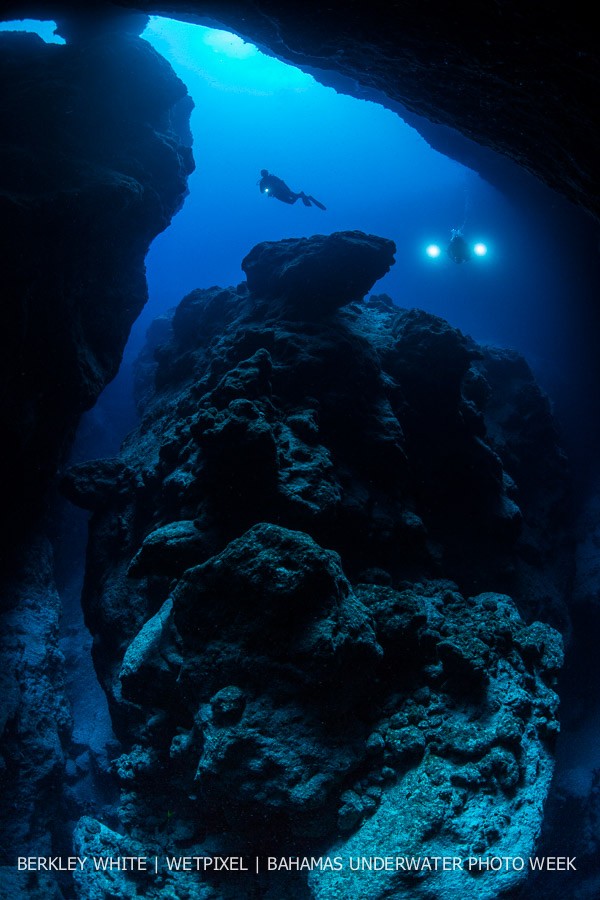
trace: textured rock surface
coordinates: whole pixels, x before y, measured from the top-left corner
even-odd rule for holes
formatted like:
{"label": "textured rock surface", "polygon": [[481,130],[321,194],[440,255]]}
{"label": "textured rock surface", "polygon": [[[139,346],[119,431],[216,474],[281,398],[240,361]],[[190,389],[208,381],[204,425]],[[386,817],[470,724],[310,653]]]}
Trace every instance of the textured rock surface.
{"label": "textured rock surface", "polygon": [[[213,891],[209,886],[198,883],[197,879],[187,878],[178,873],[172,874],[162,873],[157,877],[149,864],[150,871],[95,871],[93,866],[85,867],[74,874],[76,896],[88,900],[105,900],[112,897],[122,900],[131,900],[142,897],[185,898],[187,900],[216,900],[225,895]],[[147,857],[148,846],[124,836],[89,817],[83,817],[78,824],[74,834],[74,850],[81,857],[115,859],[127,857]]]}
{"label": "textured rock surface", "polygon": [[[537,617],[561,622],[570,558],[561,538],[567,475],[547,402],[519,355],[477,346],[442,320],[418,310],[399,310],[385,295],[318,312],[311,302],[307,319],[264,286],[192,291],[173,315],[171,341],[156,350],[155,389],[119,458],[74,468],[65,481],[66,492],[93,512],[84,598],[87,622],[94,635],[95,660],[124,750],[114,767],[122,789],[121,819],[124,833],[161,853],[169,846],[247,853],[375,853],[404,834],[407,853],[437,854],[450,844],[459,856],[504,853],[516,840],[526,856],[538,838],[557,730],[555,680],[563,656],[560,637]],[[344,874],[285,877],[285,890],[321,897],[349,896]],[[467,873],[452,886],[455,896],[491,897],[488,878]],[[385,896],[386,876],[361,885],[361,896]],[[446,897],[441,881],[423,883],[423,896]],[[232,880],[231,889],[246,897],[251,887]],[[149,397],[149,385],[139,382],[141,397]],[[410,896],[411,883],[396,896]]]}
{"label": "textured rock surface", "polygon": [[[3,798],[0,807],[0,895],[11,898],[15,877],[15,847],[21,855],[42,855],[51,853],[59,832],[62,801],[62,784],[66,752],[70,743],[71,720],[65,693],[63,661],[59,648],[59,627],[60,601],[53,581],[51,548],[45,540],[37,539],[18,557],[20,576],[0,585],[3,612],[0,618],[0,655],[2,662],[0,681],[0,790]],[[36,874],[29,884],[32,897],[54,897],[53,880],[41,872],[39,879]],[[28,885],[23,874],[23,890]]]}
{"label": "textured rock surface", "polygon": [[387,273],[394,261],[395,246],[392,241],[359,232],[343,232],[332,234],[258,244],[242,261],[242,269],[246,275],[248,289],[253,295],[278,299],[283,304],[282,313],[289,315],[295,313],[305,319],[311,312],[320,317],[354,300],[361,300],[377,280]]}
{"label": "textured rock surface", "polygon": [[[44,492],[68,443],[80,413],[91,406],[106,383],[115,375],[130,328],[146,300],[144,256],[153,238],[167,226],[186,194],[186,179],[193,165],[183,125],[192,105],[185,88],[169,67],[145,42],[116,33],[71,46],[46,45],[34,35],[3,34],[0,66],[2,134],[0,142],[0,214],[4,311],[0,377],[4,386],[1,413],[4,424],[2,480],[3,522],[13,541],[20,537],[42,505]],[[9,562],[11,543],[3,543],[4,563]]]}
{"label": "textured rock surface", "polygon": [[[524,628],[509,597],[486,593],[465,601],[463,597],[442,584],[411,591],[379,606],[380,619],[394,646],[396,635],[389,635],[390,607],[403,608],[407,600],[421,604],[426,616],[425,635],[438,644],[434,655],[441,675],[437,686],[420,687],[396,714],[378,723],[375,733],[383,738],[383,761],[400,772],[395,783],[387,785],[376,808],[365,815],[358,830],[348,839],[335,844],[329,855],[357,860],[370,855],[413,858],[454,856],[464,862],[464,867],[451,871],[412,873],[353,871],[346,865],[341,873],[313,872],[310,881],[315,897],[340,899],[350,896],[409,898],[493,898],[524,880],[520,872],[481,871],[476,860],[495,856],[527,858],[534,854],[553,766],[546,739],[558,728],[555,719],[557,696],[548,687],[562,662],[561,638],[539,623]],[[531,682],[531,663],[542,676]]]}

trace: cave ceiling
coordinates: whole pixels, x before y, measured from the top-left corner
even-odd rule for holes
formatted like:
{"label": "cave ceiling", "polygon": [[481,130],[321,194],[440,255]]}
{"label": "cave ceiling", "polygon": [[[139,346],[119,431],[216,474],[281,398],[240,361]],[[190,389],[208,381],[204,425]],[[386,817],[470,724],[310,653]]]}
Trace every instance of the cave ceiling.
{"label": "cave ceiling", "polygon": [[252,2],[194,2],[190,0],[165,0],[154,2],[85,3],[44,0],[7,3],[3,18],[26,17],[53,18],[60,23],[61,33],[80,38],[87,26],[96,30],[106,23],[132,29],[143,27],[142,12],[225,26],[284,60],[329,74],[330,82],[337,77],[358,96],[383,96],[412,114],[459,133],[487,150],[497,151],[589,213],[597,221],[600,217],[600,203],[596,174],[599,139],[597,92],[599,81],[597,39],[581,4],[558,5],[484,0],[480,3],[414,2],[328,2],[324,4],[292,4],[283,0],[256,0]]}

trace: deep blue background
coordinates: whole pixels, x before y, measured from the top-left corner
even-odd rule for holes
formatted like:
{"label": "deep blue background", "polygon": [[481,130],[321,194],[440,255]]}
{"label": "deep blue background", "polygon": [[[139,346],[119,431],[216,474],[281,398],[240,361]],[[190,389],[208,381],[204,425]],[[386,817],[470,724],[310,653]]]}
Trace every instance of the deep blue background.
{"label": "deep blue background", "polygon": [[[396,266],[374,289],[388,292],[400,306],[418,306],[445,317],[475,338],[542,352],[539,331],[542,324],[544,351],[552,353],[552,340],[562,342],[561,327],[569,316],[565,301],[572,277],[571,264],[555,251],[562,237],[550,222],[532,225],[527,210],[519,210],[472,171],[436,152],[395,114],[378,105],[338,94],[306,75],[241,43],[206,44],[215,33],[199,26],[154,19],[144,35],[167,58],[186,85],[196,105],[191,121],[197,170],[190,180],[190,195],[168,231],[156,239],[147,260],[151,299],[146,315],[173,304],[194,287],[236,283],[243,279],[240,260],[259,241],[355,228],[394,239],[397,245]],[[487,257],[459,267],[444,256],[433,262],[423,253],[430,240],[448,242],[451,228],[463,225],[466,238],[485,240],[491,249]],[[262,167],[282,177],[295,190],[304,190],[326,203],[327,212],[297,204],[291,207],[261,195],[255,185]],[[230,56],[228,52],[251,53],[246,57]]]}
{"label": "deep blue background", "polygon": [[[586,449],[596,445],[596,302],[598,294],[598,249],[591,221],[538,182],[534,190],[522,189],[523,172],[514,165],[516,189],[501,193],[473,171],[435,151],[395,113],[376,104],[343,95],[233,37],[195,25],[155,18],[143,35],[171,62],[196,104],[191,120],[197,169],[189,181],[189,196],[169,229],[156,239],[146,259],[150,299],[132,333],[120,374],[82,424],[76,458],[116,453],[120,440],[135,422],[131,388],[131,367],[152,318],[177,304],[193,288],[242,282],[241,259],[259,242],[354,228],[393,239],[397,244],[396,264],[373,292],[387,292],[400,307],[420,307],[442,317],[479,341],[522,351],[554,403],[570,443]],[[462,227],[468,241],[485,240],[489,255],[458,266],[443,255],[433,262],[424,252],[431,240],[445,246],[454,227]],[[262,167],[280,176],[295,190],[304,190],[326,204],[327,211],[282,203],[259,193],[257,182]]]}

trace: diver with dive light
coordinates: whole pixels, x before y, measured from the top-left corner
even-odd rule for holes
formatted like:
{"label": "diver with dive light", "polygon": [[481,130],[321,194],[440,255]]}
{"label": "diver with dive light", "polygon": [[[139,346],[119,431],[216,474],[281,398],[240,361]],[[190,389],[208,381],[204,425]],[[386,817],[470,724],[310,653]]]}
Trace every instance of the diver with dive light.
{"label": "diver with dive light", "polygon": [[313,197],[303,192],[295,192],[290,189],[283,180],[263,169],[261,172],[261,178],[257,183],[261,192],[282,202],[289,204],[293,204],[300,198],[304,205],[309,207],[314,205],[322,210],[326,210],[325,206]]}

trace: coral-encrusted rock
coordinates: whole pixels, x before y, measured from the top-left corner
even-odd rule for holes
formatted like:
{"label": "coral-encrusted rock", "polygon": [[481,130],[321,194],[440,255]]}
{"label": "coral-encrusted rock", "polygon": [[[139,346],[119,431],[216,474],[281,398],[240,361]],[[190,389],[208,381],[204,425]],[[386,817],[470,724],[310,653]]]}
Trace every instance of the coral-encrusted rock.
{"label": "coral-encrusted rock", "polygon": [[[359,595],[367,607],[372,594],[377,634],[382,627],[388,639],[382,642],[390,661],[389,686],[398,682],[397,667],[413,672],[423,667],[415,682],[409,674],[410,695],[394,712],[377,723],[370,741],[378,749],[380,766],[386,765],[396,772],[368,814],[361,813],[350,837],[337,841],[329,855],[356,859],[377,854],[405,859],[452,856],[461,860],[462,867],[450,871],[428,871],[423,879],[410,872],[383,871],[375,878],[372,871],[314,871],[309,877],[313,897],[323,900],[339,900],[348,896],[460,900],[489,900],[522,881],[522,872],[479,870],[470,858],[533,856],[541,825],[543,804],[553,771],[552,746],[557,729],[556,713],[558,700],[553,687],[563,659],[560,635],[540,622],[525,627],[509,597],[486,593],[466,600],[449,584],[431,584],[396,593],[396,607],[409,609],[414,629],[417,609],[424,620],[408,646],[406,626],[394,634],[403,643],[394,647],[388,624],[391,597],[381,604],[381,589],[361,587]],[[409,653],[419,643],[419,655]],[[395,658],[402,645],[403,656]]]}
{"label": "coral-encrusted rock", "polygon": [[[376,665],[381,652],[375,641],[370,615],[354,596],[336,554],[322,549],[307,535],[268,524],[258,524],[232,543],[220,554],[185,572],[169,600],[128,647],[120,677],[125,698],[150,700],[157,681],[148,675],[154,659],[159,669],[163,667],[166,642],[158,637],[172,623],[180,636],[178,642],[183,651],[194,654],[194,673],[190,677],[188,664],[177,667],[177,680],[182,684],[193,676],[193,694],[200,697],[219,689],[225,676],[238,683],[264,686],[271,666],[275,677],[283,677],[304,686],[328,685],[327,691],[338,691],[337,702],[340,708],[350,699],[342,694],[341,679],[346,693],[358,691],[352,675],[363,666]],[[215,656],[215,647],[229,644],[237,648],[230,673],[226,665],[204,667],[202,656],[209,660]]]}
{"label": "coral-encrusted rock", "polygon": [[[203,816],[214,816],[223,808],[237,831],[271,826],[275,815],[281,819],[281,827],[301,834],[319,808],[326,817],[331,792],[339,789],[361,755],[363,728],[354,718],[354,708],[366,702],[369,686],[362,673],[366,670],[375,674],[381,657],[370,614],[353,593],[335,554],[319,547],[307,535],[261,523],[205,563],[187,571],[159,612],[147,622],[128,648],[120,671],[123,699],[164,710],[182,723],[195,723],[192,729],[175,736],[166,719],[161,728],[180,778],[203,797]],[[150,768],[120,764],[121,779],[140,781],[165,762],[148,757]],[[335,738],[322,723],[329,717],[339,718],[344,738]],[[264,796],[264,810],[255,816],[255,799]],[[263,780],[269,768],[268,787]]]}
{"label": "coral-encrusted rock", "polygon": [[254,247],[242,262],[250,292],[259,297],[277,298],[288,314],[293,311],[298,315],[325,315],[350,302],[362,299],[378,280],[388,272],[394,261],[395,245],[392,241],[357,231],[353,231],[273,242],[264,242]]}
{"label": "coral-encrusted rock", "polygon": [[[534,848],[552,768],[557,699],[552,686],[561,660],[560,638],[546,623],[527,624],[533,611],[557,619],[569,571],[559,518],[566,479],[563,455],[553,441],[551,413],[520,356],[495,357],[435,315],[397,308],[383,295],[316,316],[324,288],[290,299],[240,287],[193,291],[174,313],[171,340],[156,351],[156,380],[141,424],[124,443],[118,468],[104,461],[73,473],[72,495],[93,508],[84,601],[97,666],[125,752],[114,767],[123,790],[122,817],[126,827],[165,846],[173,839],[194,848],[240,846],[251,852],[323,852],[338,845],[361,856],[405,836],[408,848],[431,856],[452,845],[460,857],[503,849],[519,835],[524,856]],[[343,297],[348,275],[332,253],[326,279],[334,298]],[[311,888],[322,897],[354,896],[357,892],[322,875]],[[361,887],[360,896],[379,898],[389,889],[385,876]],[[166,825],[164,808],[177,808]],[[485,884],[469,875],[466,885]]]}
{"label": "coral-encrusted rock", "polygon": [[[106,900],[113,897],[122,900],[135,900],[141,896],[155,898],[162,896],[177,898],[185,896],[192,900],[214,900],[215,894],[208,885],[194,884],[191,876],[185,887],[186,894],[179,893],[183,878],[181,873],[161,872],[158,877],[148,856],[149,846],[113,830],[87,815],[80,819],[75,829],[73,839],[73,851],[81,858],[86,858],[87,864],[73,871],[76,896],[82,900]],[[127,858],[135,860],[146,859],[146,866],[127,870],[115,865],[101,868],[100,860],[122,860]],[[98,860],[98,870],[94,864],[94,860]]]}
{"label": "coral-encrusted rock", "polygon": [[174,619],[184,645],[197,647],[215,639],[227,641],[233,629],[236,643],[245,648],[249,667],[253,652],[263,653],[263,642],[268,639],[270,657],[285,664],[292,675],[292,667],[297,666],[296,675],[302,683],[321,682],[325,677],[351,680],[353,664],[374,665],[379,654],[368,613],[354,598],[349,584],[343,574],[337,554],[321,549],[307,534],[287,530],[271,524],[258,524],[228,546],[220,555],[185,573],[173,595]]}

